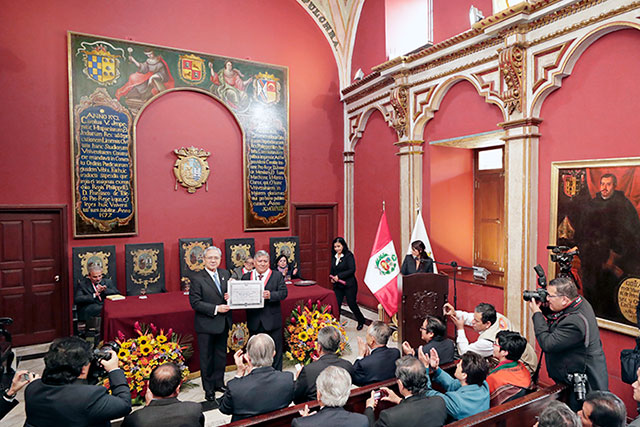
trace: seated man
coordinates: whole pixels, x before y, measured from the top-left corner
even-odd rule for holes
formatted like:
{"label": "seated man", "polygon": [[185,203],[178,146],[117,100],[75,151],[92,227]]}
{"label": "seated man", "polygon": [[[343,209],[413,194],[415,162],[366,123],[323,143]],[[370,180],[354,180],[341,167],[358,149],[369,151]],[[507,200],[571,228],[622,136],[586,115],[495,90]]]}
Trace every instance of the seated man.
{"label": "seated man", "polygon": [[110,420],[126,416],[131,411],[131,395],[124,372],[118,368],[118,359],[115,352],[110,351],[111,356],[109,360],[101,360],[101,364],[108,373],[109,389],[96,385],[89,385],[78,380],[87,379],[92,355],[91,344],[77,337],[55,339],[44,358],[45,366],[42,378],[32,382],[25,388],[26,426],[110,426]]}
{"label": "seated man", "polygon": [[354,364],[353,383],[358,386],[363,386],[369,384],[394,378],[395,372],[395,362],[400,356],[399,349],[387,347],[387,343],[392,333],[391,329],[386,323],[379,321],[374,321],[368,328],[366,336],[366,342],[360,337],[358,337],[358,349],[359,355]]}
{"label": "seated man", "polygon": [[489,368],[488,364],[483,357],[474,352],[467,352],[461,356],[461,360],[457,365],[455,373],[455,379],[439,367],[439,361],[437,351],[431,349],[430,358],[419,349],[419,357],[423,364],[435,372],[433,380],[445,389],[445,394],[431,389],[431,380],[427,375],[427,396],[440,396],[444,399],[448,415],[457,420],[468,417],[489,409],[490,403],[489,387],[486,381]]}
{"label": "seated man", "polygon": [[516,332],[506,331],[501,331],[497,333],[493,356],[500,362],[489,374],[487,378],[487,383],[492,394],[500,387],[507,384],[519,387],[525,389],[531,387],[531,375],[527,368],[519,360],[526,347],[527,342],[526,339]]}
{"label": "seated man", "polygon": [[243,275],[249,273],[253,270],[254,266],[254,261],[253,257],[249,255],[245,258],[244,263],[242,267],[237,267],[231,271],[231,279],[241,280]]}
{"label": "seated man", "polygon": [[346,411],[342,408],[349,398],[351,389],[351,374],[342,368],[337,366],[329,366],[318,375],[316,382],[317,398],[321,403],[321,408],[316,414],[309,414],[308,406],[305,406],[305,410],[299,411],[303,418],[297,418],[293,420],[292,427],[312,427],[319,426],[342,427],[368,427],[369,424],[366,416]]}
{"label": "seated man", "polygon": [[126,416],[121,427],[150,427],[162,425],[171,426],[191,427],[204,426],[205,417],[202,412],[201,404],[194,402],[181,402],[177,397],[180,391],[181,379],[180,369],[174,363],[168,362],[154,368],[150,376],[145,398],[147,406]]}
{"label": "seated man", "polygon": [[614,394],[608,391],[593,391],[588,393],[583,403],[582,408],[578,413],[583,427],[626,427],[626,416],[627,412],[624,404],[620,398]]}
{"label": "seated man", "polygon": [[353,371],[353,367],[350,361],[341,358],[336,354],[341,341],[341,335],[338,329],[331,326],[327,326],[319,330],[316,345],[318,353],[320,356],[317,360],[302,368],[298,375],[295,385],[294,398],[294,403],[300,403],[316,399],[316,380],[321,372],[329,366],[338,366],[345,369],[351,376]]}
{"label": "seated man", "polygon": [[371,397],[366,402],[365,414],[369,419],[369,426],[396,426],[400,427],[409,426],[436,427],[444,425],[447,414],[445,403],[443,399],[437,396],[427,397],[425,394],[428,382],[425,367],[422,362],[412,356],[407,355],[396,361],[396,370],[395,374],[401,398],[388,388],[384,387],[381,389],[385,395],[380,399],[392,402],[398,405],[380,412],[379,420],[375,422],[374,409],[378,401],[375,397],[376,391],[372,391]]}
{"label": "seated man", "polygon": [[113,284],[110,279],[103,278],[103,272],[102,267],[96,264],[89,264],[88,269],[88,276],[79,281],[75,292],[74,301],[77,307],[78,319],[82,321],[86,321],[92,317],[100,317],[105,298],[109,295],[115,295],[119,293]]}
{"label": "seated man", "polygon": [[544,410],[539,414],[538,421],[533,427],[581,427],[582,425],[578,417],[565,403],[555,400],[550,402]]}
{"label": "seated man", "polygon": [[[452,320],[456,327],[457,331],[456,341],[459,354],[461,355],[468,351],[472,351],[484,357],[491,357],[493,354],[493,345],[495,341],[496,334],[502,330],[512,330],[511,322],[502,314],[497,313],[493,305],[486,303],[481,303],[476,306],[474,313],[470,313],[459,310],[456,311],[451,304],[446,303],[443,309],[445,314]],[[531,345],[527,344],[527,347],[521,359],[524,364],[531,373],[535,372],[538,363],[535,351]],[[466,336],[464,328],[465,325],[472,326],[475,331],[480,334],[476,342],[470,344]]]}
{"label": "seated man", "polygon": [[19,403],[15,398],[18,391],[35,379],[40,378],[35,374],[24,370],[20,370],[15,373],[9,389],[3,391],[3,395],[0,401],[0,420],[11,411]]}
{"label": "seated man", "polygon": [[[457,357],[455,343],[450,339],[446,337],[446,325],[439,318],[432,316],[427,316],[420,328],[421,333],[421,337],[426,344],[421,347],[425,354],[429,354],[431,348],[435,348],[440,358],[440,363],[444,365],[453,362]],[[415,356],[416,352],[407,341],[402,343],[403,354]]]}
{"label": "seated man", "polygon": [[294,385],[294,380],[292,372],[283,372],[275,370],[272,366],[274,357],[276,353],[274,340],[268,335],[261,333],[251,337],[248,342],[246,355],[239,349],[234,355],[235,362],[238,370],[235,378],[227,382],[227,389],[221,399],[219,410],[224,414],[232,415],[231,422],[280,409],[288,406],[293,399]]}

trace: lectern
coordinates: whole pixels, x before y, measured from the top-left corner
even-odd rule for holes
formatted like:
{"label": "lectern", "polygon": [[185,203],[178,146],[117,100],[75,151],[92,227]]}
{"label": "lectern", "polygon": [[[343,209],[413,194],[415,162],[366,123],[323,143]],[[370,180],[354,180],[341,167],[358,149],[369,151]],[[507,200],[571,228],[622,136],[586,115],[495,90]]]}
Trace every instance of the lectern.
{"label": "lectern", "polygon": [[406,340],[415,348],[422,344],[420,328],[426,316],[429,315],[437,317],[446,322],[443,315],[442,308],[448,297],[448,276],[443,274],[425,273],[417,273],[411,275],[403,276],[400,287],[400,291],[402,296],[399,309],[400,343]]}

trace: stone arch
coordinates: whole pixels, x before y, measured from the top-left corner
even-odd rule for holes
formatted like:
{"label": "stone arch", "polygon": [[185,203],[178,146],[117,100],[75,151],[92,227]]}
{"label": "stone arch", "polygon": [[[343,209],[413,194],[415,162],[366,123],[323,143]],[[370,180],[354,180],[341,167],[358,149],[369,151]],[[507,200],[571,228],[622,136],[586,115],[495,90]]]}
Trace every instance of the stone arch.
{"label": "stone arch", "polygon": [[536,94],[534,94],[531,105],[531,116],[538,117],[541,111],[542,106],[548,95],[561,87],[563,79],[571,74],[575,65],[584,52],[594,43],[599,39],[606,35],[620,30],[631,29],[640,30],[640,25],[629,22],[613,22],[601,26],[591,31],[578,40],[573,45],[567,52],[557,70],[553,72],[545,84],[540,87]]}
{"label": "stone arch", "polygon": [[368,121],[375,110],[379,111],[382,115],[384,120],[389,124],[391,119],[390,120],[391,113],[390,111],[386,111],[382,105],[378,104],[375,104],[370,106],[363,112],[359,114],[359,121],[354,129],[350,130],[350,134],[348,144],[345,151],[353,152],[357,143],[361,138],[366,127]]}
{"label": "stone arch", "polygon": [[438,84],[434,90],[429,103],[421,114],[414,120],[413,127],[412,139],[417,140],[422,140],[425,126],[434,116],[435,112],[439,110],[442,101],[450,89],[456,84],[463,80],[471,83],[476,90],[478,94],[484,98],[486,102],[497,105],[506,121],[507,114],[502,101],[494,94],[492,94],[490,88],[484,87],[474,76],[460,75],[455,75]]}

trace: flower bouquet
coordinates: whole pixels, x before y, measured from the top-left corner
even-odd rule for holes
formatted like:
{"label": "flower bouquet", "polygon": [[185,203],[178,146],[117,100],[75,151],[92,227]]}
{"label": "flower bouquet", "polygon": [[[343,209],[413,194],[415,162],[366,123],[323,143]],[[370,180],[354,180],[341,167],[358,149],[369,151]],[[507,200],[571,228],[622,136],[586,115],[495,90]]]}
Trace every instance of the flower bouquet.
{"label": "flower bouquet", "polygon": [[337,354],[342,354],[349,350],[348,339],[344,327],[331,313],[331,305],[321,305],[319,300],[314,303],[309,299],[305,305],[301,300],[296,306],[287,320],[284,333],[285,339],[288,346],[288,350],[284,355],[290,360],[305,365],[310,363],[318,357],[316,346],[317,337],[319,330],[326,326],[330,326],[334,327],[340,331],[342,337],[339,349]]}
{"label": "flower bouquet", "polygon": [[[126,339],[123,333],[119,331],[116,341],[120,346],[118,353],[119,365],[124,371],[131,392],[132,404],[137,405],[144,404],[148,380],[153,368],[167,362],[173,362],[180,368],[183,381],[188,377],[189,371],[185,361],[193,354],[192,342],[193,338],[189,336],[184,337],[176,334],[170,329],[165,333],[162,328],[159,332],[153,323],[147,325],[136,322],[133,328],[138,337]],[[108,388],[108,378],[101,383]]]}

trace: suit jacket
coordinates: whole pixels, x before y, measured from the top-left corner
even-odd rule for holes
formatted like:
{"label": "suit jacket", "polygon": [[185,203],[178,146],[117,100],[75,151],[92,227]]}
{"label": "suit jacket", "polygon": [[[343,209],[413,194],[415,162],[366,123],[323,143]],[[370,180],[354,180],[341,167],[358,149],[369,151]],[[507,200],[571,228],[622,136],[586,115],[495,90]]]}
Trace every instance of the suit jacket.
{"label": "suit jacket", "polygon": [[409,426],[434,427],[444,426],[447,415],[445,403],[443,399],[439,396],[427,397],[423,395],[416,395],[405,398],[397,405],[382,411],[376,423],[373,408],[369,407],[365,408],[365,414],[369,421],[369,426],[382,427],[389,427],[396,426],[400,427]]}
{"label": "suit jacket", "polygon": [[[344,255],[340,260],[336,266],[335,257],[331,257],[331,264],[330,275],[337,275],[341,280],[345,281],[345,286],[350,286],[357,285],[357,281],[355,275],[356,267],[355,263],[355,259],[353,253],[349,252]],[[341,284],[335,282],[334,286],[341,286]]]}
{"label": "suit jacket", "polygon": [[19,403],[17,399],[8,400],[3,397],[0,397],[0,420],[14,408]]}
{"label": "suit jacket", "polygon": [[342,427],[368,427],[369,423],[367,417],[364,415],[347,411],[341,407],[327,407],[325,406],[319,410],[316,414],[305,417],[295,418],[290,426],[295,427],[314,427],[319,426]]}
{"label": "suit jacket", "polygon": [[353,378],[353,365],[347,360],[340,358],[335,354],[325,354],[317,360],[303,367],[295,383],[294,400],[296,404],[308,401],[316,400],[316,379],[324,369],[330,366],[337,366],[345,369]]}
{"label": "suit jacket", "polygon": [[358,386],[362,386],[390,379],[395,378],[395,362],[400,356],[400,351],[396,348],[385,347],[379,347],[371,351],[371,354],[361,359],[355,361],[354,365],[353,383]]}
{"label": "suit jacket", "polygon": [[149,405],[126,416],[121,426],[124,427],[151,427],[160,426],[193,427],[204,426],[205,418],[202,412],[202,407],[200,403],[192,402],[183,402],[174,397],[172,398],[152,400]]}
{"label": "suit jacket", "polygon": [[[250,309],[246,310],[247,316],[247,323],[249,331],[256,331],[261,323],[266,331],[270,331],[278,329],[282,327],[282,319],[280,301],[286,299],[288,292],[283,276],[280,272],[271,270],[271,274],[263,289],[271,291],[271,296],[269,300],[265,300],[264,304],[264,308],[258,309]],[[242,280],[251,280],[252,273],[243,274]]]}
{"label": "suit jacket", "polygon": [[119,369],[109,372],[110,395],[105,387],[85,384],[78,381],[70,384],[60,385],[47,385],[40,379],[34,381],[27,385],[25,392],[26,427],[61,426],[87,427],[92,426],[110,426],[110,420],[122,417],[128,414],[131,409],[131,395],[124,372]]}
{"label": "suit jacket", "polygon": [[221,294],[209,273],[204,269],[191,275],[191,284],[189,292],[189,297],[190,303],[195,312],[195,316],[194,320],[196,333],[219,334],[224,333],[225,330],[231,327],[232,321],[232,312],[214,314],[216,305],[222,305],[227,303],[223,296],[227,291],[227,287],[230,276],[229,271],[218,268],[217,270],[222,292]]}
{"label": "suit jacket", "polygon": [[406,255],[401,267],[401,275],[408,275],[418,273],[433,273],[433,260],[428,256],[420,262],[419,268],[416,268],[416,264],[415,260],[411,254]]}
{"label": "suit jacket", "polygon": [[100,293],[100,298],[94,297],[95,290],[89,278],[85,277],[78,281],[74,296],[74,301],[77,307],[78,313],[82,318],[87,306],[95,304],[102,306],[106,298],[106,296],[119,294],[118,290],[110,279],[104,278],[99,283],[107,287],[104,291]]}
{"label": "suit jacket", "polygon": [[456,345],[451,339],[447,338],[441,338],[435,337],[428,343],[423,345],[422,348],[425,355],[429,353],[431,348],[435,348],[438,353],[439,359],[441,365],[447,364],[452,362],[458,358]]}
{"label": "suit jacket", "polygon": [[294,384],[293,373],[276,371],[272,366],[255,368],[246,376],[230,380],[227,384],[227,390],[222,397],[219,409],[223,414],[232,415],[231,422],[274,411],[288,406],[293,398]]}

